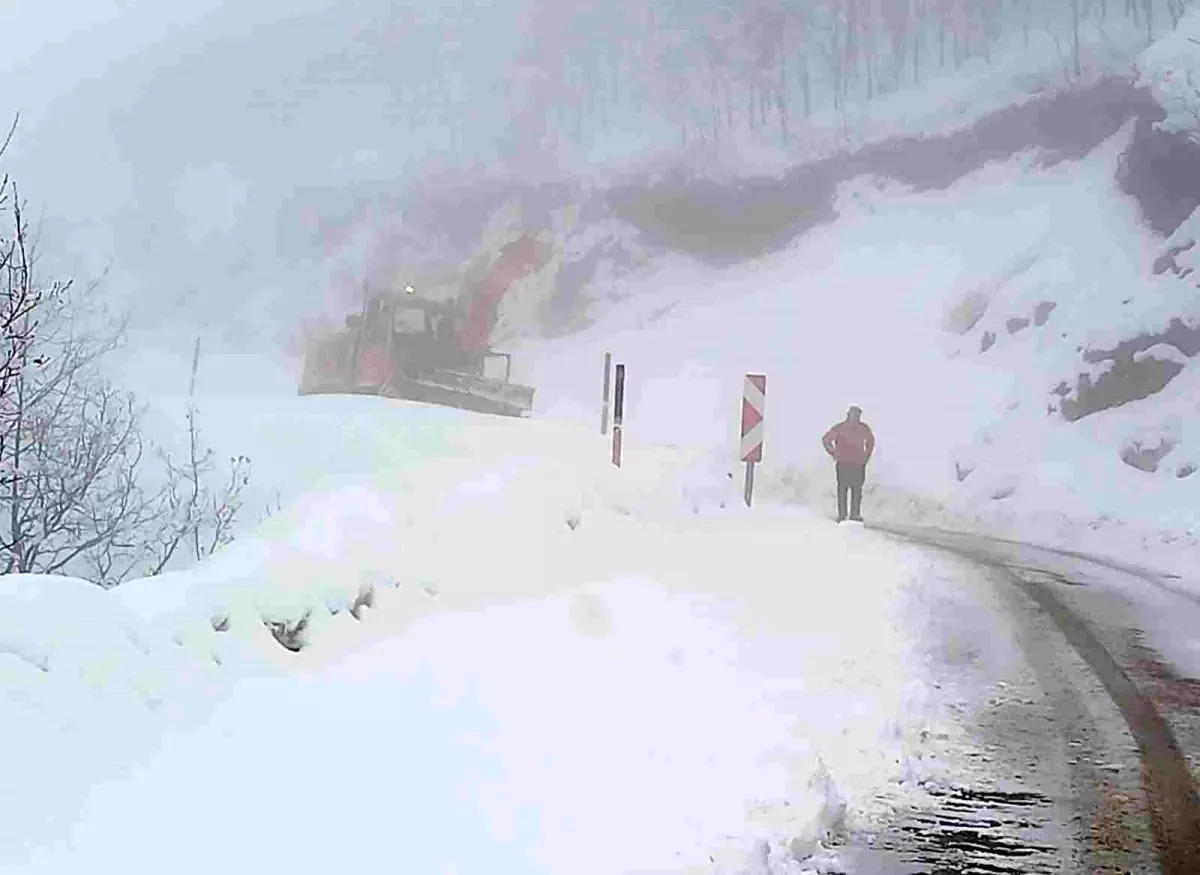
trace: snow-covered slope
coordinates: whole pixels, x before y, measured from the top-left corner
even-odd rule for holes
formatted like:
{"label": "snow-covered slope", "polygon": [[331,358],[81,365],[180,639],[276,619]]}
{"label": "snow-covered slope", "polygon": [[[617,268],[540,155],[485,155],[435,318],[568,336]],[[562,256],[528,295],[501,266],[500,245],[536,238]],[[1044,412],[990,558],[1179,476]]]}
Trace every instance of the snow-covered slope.
{"label": "snow-covered slope", "polygon": [[[588,332],[527,350],[543,416],[595,418],[603,352],[628,365],[628,433],[632,438],[718,448],[733,465],[741,375],[758,370],[768,375],[768,460],[776,478],[792,467],[820,480],[801,489],[806,500],[828,501],[819,435],[853,403],[861,405],[880,438],[875,478],[879,487],[950,505],[960,518],[977,516],[1007,524],[1023,516],[1038,528],[1065,515],[1086,525],[1106,518],[1183,533],[1194,527],[1196,444],[1191,329],[1200,315],[1194,286],[1174,274],[1153,271],[1166,243],[1144,224],[1137,202],[1119,189],[1117,170],[1134,130],[1131,122],[1081,159],[1043,167],[1032,154],[983,166],[943,190],[921,191],[880,178],[859,177],[838,186],[836,220],[809,231],[785,250],[756,262],[721,269],[673,266],[623,284],[619,302]],[[1102,375],[1126,360],[1171,362],[1166,388],[1127,378],[1102,383]],[[1135,446],[1157,447],[1162,436],[1169,442],[1153,471],[1133,464]],[[1182,330],[1160,338],[1175,319]],[[886,512],[909,513],[907,502]]]}
{"label": "snow-covered slope", "polygon": [[792,871],[830,857],[819,843],[827,830],[866,828],[900,802],[924,773],[921,738],[958,733],[949,714],[926,690],[902,611],[927,568],[912,552],[780,507],[746,511],[728,480],[701,454],[631,447],[617,470],[595,430],[550,423],[506,421],[376,399],[307,399],[243,409],[244,436],[263,435],[276,453],[276,471],[307,488],[256,532],[195,569],[102,591],[82,581],[12,576],[0,590],[0,766],[6,778],[0,869],[16,873],[209,871],[230,865],[316,873],[347,866],[359,871],[685,872]]}
{"label": "snow-covered slope", "polygon": [[[539,386],[540,415],[594,421],[598,414],[602,356],[607,351],[629,367],[627,431],[631,439],[713,447],[733,469],[741,377],[754,370],[769,375],[768,449],[764,485],[821,507],[829,502],[829,485],[818,437],[853,402],[864,407],[880,438],[871,504],[876,515],[937,519],[1116,552],[1152,550],[1178,570],[1200,535],[1195,355],[1200,351],[1196,213],[1181,222],[1200,203],[1200,148],[1188,144],[1182,106],[1191,98],[1171,60],[1200,24],[1196,12],[1141,59],[1142,74],[1169,112],[1119,82],[1053,95],[981,119],[973,128],[863,152],[776,178],[624,187],[607,205],[642,229],[641,255],[628,272],[595,277],[586,290],[590,329],[526,347],[522,377]],[[771,241],[767,256],[741,261],[735,254]],[[699,261],[671,253],[670,245],[686,247]]]}

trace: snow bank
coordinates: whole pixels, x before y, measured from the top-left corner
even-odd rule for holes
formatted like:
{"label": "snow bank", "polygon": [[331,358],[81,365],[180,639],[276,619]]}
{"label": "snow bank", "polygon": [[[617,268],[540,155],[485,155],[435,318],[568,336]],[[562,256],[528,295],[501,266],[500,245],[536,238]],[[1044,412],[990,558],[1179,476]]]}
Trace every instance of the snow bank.
{"label": "snow bank", "polygon": [[[535,560],[526,571],[445,582],[459,597],[383,641],[293,680],[243,684],[202,729],[169,738],[155,759],[121,779],[96,788],[68,844],[42,850],[24,872],[93,870],[207,872],[236,858],[239,869],[274,865],[305,874],[347,867],[360,871],[665,872],[808,872],[834,857],[822,843],[902,792],[915,777],[912,744],[930,717],[900,617],[915,572],[906,556],[861,530],[841,531],[801,514],[763,511],[753,516],[695,517],[690,525],[660,521],[591,535],[585,523],[576,534],[594,540],[588,562],[559,567],[555,591],[513,603],[513,575],[540,572]],[[376,610],[385,625],[401,593],[383,593]]]}
{"label": "snow bank", "polygon": [[[760,863],[770,873],[808,871],[834,858],[828,840],[899,800],[919,775],[912,741],[933,718],[901,617],[920,572],[905,554],[863,530],[840,530],[806,512],[740,504],[740,484],[712,453],[628,444],[621,469],[611,466],[608,439],[581,425],[491,419],[378,399],[310,398],[240,409],[242,440],[271,440],[293,418],[271,461],[309,483],[306,491],[256,530],[196,569],[102,591],[82,581],[12,578],[3,593],[5,657],[0,717],[19,731],[6,755],[21,806],[0,843],[0,859],[20,871],[206,872],[235,858],[240,869],[272,864],[311,873],[347,865],[360,871],[437,870],[739,872]],[[30,750],[79,766],[46,782]],[[315,455],[339,462],[325,475],[309,467]],[[357,423],[336,443],[336,421]]]}
{"label": "snow bank", "polygon": [[[203,662],[280,657],[272,626],[290,627],[301,645],[330,617],[368,608],[376,590],[405,584],[454,595],[442,584],[456,573],[466,577],[564,555],[577,531],[606,516],[646,519],[726,506],[735,514],[732,486],[703,453],[628,446],[620,469],[611,465],[609,439],[576,426],[507,420],[372,398],[333,397],[305,399],[208,399],[217,441],[238,440],[280,482],[291,483],[292,500],[251,532],[194,570],[132,581],[104,594],[78,581],[39,590],[39,606],[55,592],[60,600],[40,610],[48,622],[68,624],[27,641],[10,636],[12,648],[34,666],[45,662],[47,641],[74,641],[69,652],[81,660],[95,649],[94,639],[68,635],[78,616],[171,641]],[[106,612],[91,609],[96,600]]]}
{"label": "snow bank", "polygon": [[733,490],[702,453],[629,446],[620,469],[611,466],[609,439],[579,426],[509,420],[374,398],[330,397],[282,399],[207,398],[204,409],[215,444],[239,443],[265,481],[291,484],[283,508],[193,572],[128,582],[113,592],[133,613],[173,630],[191,647],[235,658],[248,649],[271,661],[290,658],[277,644],[281,635],[300,648],[329,623],[356,617],[379,590],[405,585],[448,594],[445,581],[561,556],[577,530],[597,514],[646,517],[719,506]]}
{"label": "snow bank", "polygon": [[1200,10],[1192,10],[1185,15],[1175,29],[1155,41],[1142,55],[1138,62],[1141,83],[1150,87],[1159,103],[1167,112],[1167,116],[1160,125],[1165,130],[1175,132],[1200,132],[1200,47],[1193,41],[1200,40]]}
{"label": "snow bank", "polygon": [[6,789],[0,796],[0,870],[24,855],[25,851],[72,822],[92,783],[118,774],[126,763],[145,754],[164,725],[184,726],[197,721],[226,685],[210,658],[197,660],[182,651],[166,629],[142,623],[108,592],[80,579],[44,575],[0,575],[0,737],[0,770]]}
{"label": "snow bank", "polygon": [[[444,604],[493,581],[509,599],[558,585],[543,554],[568,567],[570,538],[600,515],[673,513],[685,500],[684,486],[697,480],[686,454],[629,450],[624,469],[612,468],[605,441],[582,430],[502,420],[373,399],[210,399],[209,420],[217,440],[238,440],[280,482],[292,484],[292,501],[262,525],[194,570],[133,581],[107,592],[81,580],[53,577],[0,577],[0,720],[16,743],[4,746],[5,772],[31,793],[10,795],[13,830],[0,845],[0,860],[70,809],[94,780],[142,754],[156,734],[186,725],[243,679],[297,668],[295,648],[329,638],[323,660],[336,658],[336,641],[353,648],[380,591],[402,589],[392,627],[376,625],[384,635],[428,609],[436,593]],[[76,764],[42,781],[43,759],[30,759],[33,750]]]}

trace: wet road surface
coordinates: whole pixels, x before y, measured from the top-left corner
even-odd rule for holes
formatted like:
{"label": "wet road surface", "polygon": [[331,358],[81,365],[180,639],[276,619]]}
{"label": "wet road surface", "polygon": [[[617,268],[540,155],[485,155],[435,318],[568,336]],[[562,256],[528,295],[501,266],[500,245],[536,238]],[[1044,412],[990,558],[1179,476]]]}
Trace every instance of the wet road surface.
{"label": "wet road surface", "polygon": [[1139,566],[1004,540],[938,530],[871,525],[873,532],[938,554],[941,571],[921,595],[914,622],[928,647],[926,668],[964,728],[958,736],[928,739],[922,758],[931,780],[907,797],[892,822],[855,836],[840,856],[855,875],[878,873],[1131,873],[1200,874],[1200,684],[1177,658],[1200,639],[1200,600],[1173,578]]}

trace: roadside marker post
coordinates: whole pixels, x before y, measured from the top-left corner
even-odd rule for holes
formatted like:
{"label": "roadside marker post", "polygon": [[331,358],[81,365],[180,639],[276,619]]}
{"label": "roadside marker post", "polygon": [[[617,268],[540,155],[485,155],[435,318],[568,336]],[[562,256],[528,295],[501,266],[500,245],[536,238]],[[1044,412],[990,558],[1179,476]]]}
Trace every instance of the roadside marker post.
{"label": "roadside marker post", "polygon": [[614,395],[613,428],[612,462],[617,467],[621,467],[625,377],[625,364],[617,364],[615,370],[615,388]]}
{"label": "roadside marker post", "polygon": [[745,378],[742,405],[741,430],[741,456],[746,465],[744,498],[747,508],[752,505],[755,465],[762,460],[763,452],[766,385],[766,376],[761,374],[747,374]]}
{"label": "roadside marker post", "polygon": [[608,432],[608,426],[611,384],[611,377],[612,353],[605,353],[604,358],[604,369],[602,393],[601,434],[605,436]]}

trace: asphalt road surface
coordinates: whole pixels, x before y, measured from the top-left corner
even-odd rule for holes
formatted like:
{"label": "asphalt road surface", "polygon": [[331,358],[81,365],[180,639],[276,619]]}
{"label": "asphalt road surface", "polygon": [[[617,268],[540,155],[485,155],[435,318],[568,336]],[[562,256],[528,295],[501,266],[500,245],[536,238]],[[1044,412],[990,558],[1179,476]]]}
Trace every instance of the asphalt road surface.
{"label": "asphalt road surface", "polygon": [[1031,873],[1123,873],[1177,875],[1200,873],[1200,682],[1179,667],[1190,646],[1200,645],[1200,601],[1167,574],[1075,553],[938,529],[871,525],[873,533],[939,554],[938,574],[922,591],[913,621],[927,645],[926,667],[967,730],[961,737],[923,739],[936,778],[922,788],[921,803],[907,805],[884,830],[853,837],[841,855],[854,875],[901,873],[1012,875]]}

